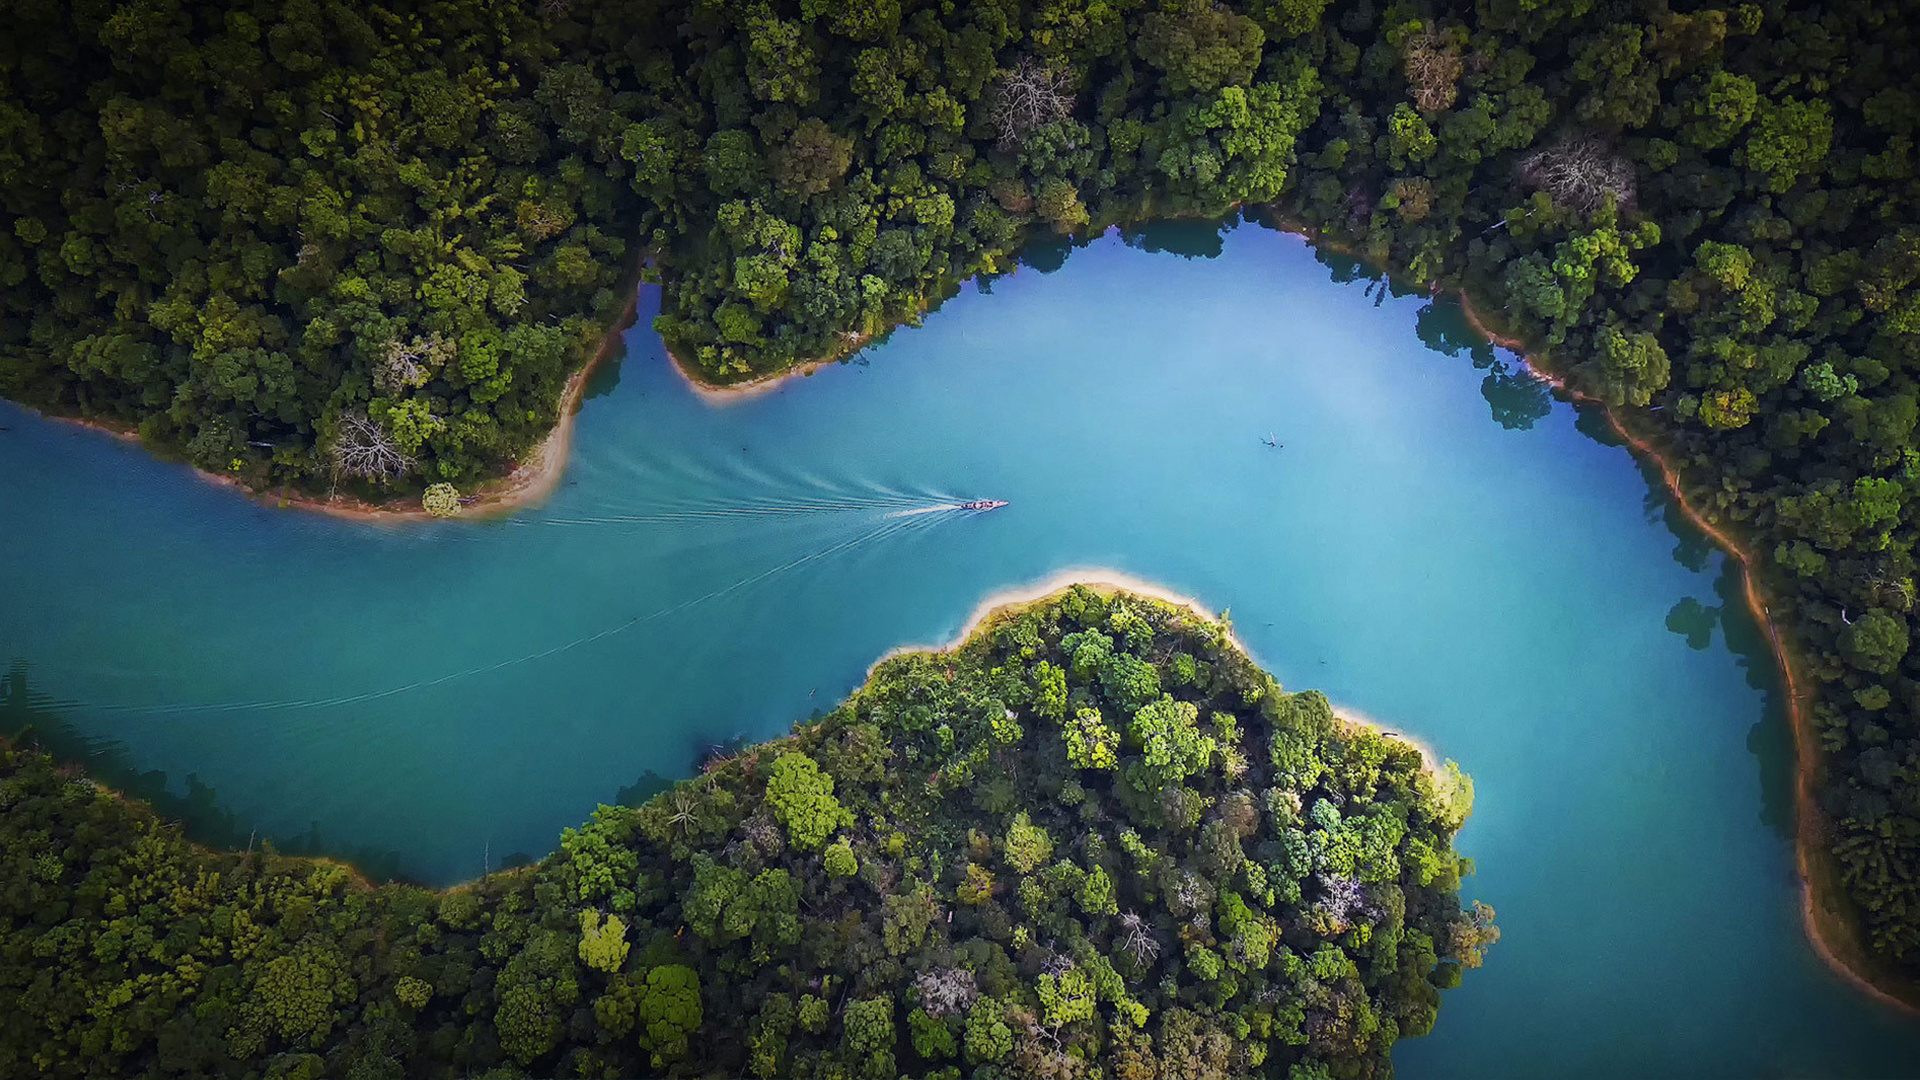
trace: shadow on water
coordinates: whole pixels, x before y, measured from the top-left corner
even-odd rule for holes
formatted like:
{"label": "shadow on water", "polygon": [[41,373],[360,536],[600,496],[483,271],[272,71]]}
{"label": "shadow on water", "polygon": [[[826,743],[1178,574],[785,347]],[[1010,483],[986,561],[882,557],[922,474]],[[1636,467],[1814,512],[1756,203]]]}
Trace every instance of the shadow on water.
{"label": "shadow on water", "polygon": [[1122,227],[1120,237],[1129,247],[1149,253],[1166,253],[1188,258],[1214,258],[1223,254],[1225,236],[1241,223],[1242,219],[1238,214],[1219,219],[1172,219]]}
{"label": "shadow on water", "polygon": [[585,399],[590,400],[611,394],[619,384],[622,365],[628,351],[626,334],[615,335],[608,347],[608,354],[597,365],[589,375],[583,389]]}
{"label": "shadow on water", "polygon": [[116,741],[87,736],[47,698],[31,689],[29,665],[16,660],[0,679],[0,736],[48,753],[59,763],[83,769],[87,776],[127,796],[148,803],[161,819],[178,823],[189,840],[214,849],[249,850],[262,845],[288,855],[321,855],[349,862],[373,881],[405,881],[398,852],[343,845],[326,838],[315,823],[306,833],[292,836],[262,836],[219,802],[217,791],[192,772],[186,775],[178,792],[166,771],[135,768],[130,755]]}
{"label": "shadow on water", "polygon": [[[216,850],[246,851],[261,847],[292,856],[321,856],[346,862],[374,882],[418,882],[402,873],[399,852],[335,843],[315,825],[298,835],[264,836],[220,802],[216,790],[193,773],[186,774],[179,792],[166,771],[136,769],[129,754],[116,741],[85,735],[50,698],[32,690],[29,664],[16,660],[0,678],[0,737],[45,752],[61,764],[84,771],[86,776],[129,798],[148,803],[160,819],[178,824],[189,841]],[[647,770],[630,785],[619,787],[613,803],[636,809],[683,779]],[[700,740],[693,749],[688,775],[695,775],[708,764],[740,752],[750,740],[738,733],[722,740]],[[497,858],[487,857],[486,872],[509,870],[536,862],[539,856],[517,851]]]}
{"label": "shadow on water", "polygon": [[1722,612],[1721,627],[1727,649],[1736,656],[1748,685],[1764,693],[1762,713],[1749,732],[1746,745],[1758,760],[1762,824],[1777,836],[1790,840],[1794,836],[1796,816],[1794,812],[1796,751],[1786,699],[1768,632],[1752,615],[1745,602],[1742,570],[1733,558],[1725,558],[1715,584]]}
{"label": "shadow on water", "polygon": [[[1762,694],[1761,714],[1747,735],[1746,746],[1759,762],[1760,822],[1774,835],[1789,841],[1793,836],[1795,817],[1793,808],[1796,755],[1785,693],[1768,632],[1754,617],[1746,602],[1742,565],[1732,555],[1723,555],[1714,583],[1716,604],[1689,595],[1676,602],[1665,617],[1666,629],[1684,639],[1691,650],[1710,649],[1715,628],[1719,627],[1726,650],[1734,656],[1748,686]],[[1648,523],[1661,523],[1675,539],[1674,561],[1693,572],[1705,572],[1715,551],[1714,544],[1685,517],[1655,467],[1641,463],[1649,486],[1645,502]]]}
{"label": "shadow on water", "polygon": [[1687,596],[1673,606],[1666,617],[1665,624],[1668,630],[1684,638],[1689,648],[1698,651],[1705,651],[1710,647],[1714,630],[1718,624],[1722,611],[1721,607],[1704,605],[1695,597]]}
{"label": "shadow on water", "polygon": [[[1146,252],[1172,254],[1189,259],[1210,259],[1223,255],[1225,236],[1244,223],[1256,221],[1236,212],[1220,218],[1178,218],[1127,224],[1115,229],[1126,246]],[[1087,246],[1101,237],[1102,233],[1063,235],[1036,232],[1018,255],[1018,264],[1048,275],[1062,268],[1073,251]],[[983,280],[983,289],[990,292],[989,283]]]}
{"label": "shadow on water", "polygon": [[1490,409],[1493,420],[1506,430],[1526,431],[1550,413],[1552,406],[1551,386],[1531,375],[1520,365],[1500,358],[1492,345],[1473,328],[1456,296],[1449,295],[1435,298],[1416,314],[1416,334],[1429,349],[1450,357],[1468,356],[1475,368],[1488,371],[1480,390]]}

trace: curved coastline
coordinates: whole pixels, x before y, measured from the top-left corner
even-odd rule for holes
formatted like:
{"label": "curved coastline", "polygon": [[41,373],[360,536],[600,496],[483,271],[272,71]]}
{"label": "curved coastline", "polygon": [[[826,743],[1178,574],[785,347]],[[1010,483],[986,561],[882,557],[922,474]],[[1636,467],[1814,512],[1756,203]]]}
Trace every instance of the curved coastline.
{"label": "curved coastline", "polygon": [[[637,283],[626,307],[603,334],[599,346],[568,378],[559,397],[557,421],[547,435],[509,473],[485,481],[469,496],[457,518],[484,519],[505,516],[541,502],[557,488],[570,454],[574,421],[592,374],[610,357],[636,319],[638,300]],[[197,479],[240,495],[267,507],[313,512],[343,519],[374,523],[431,522],[451,520],[428,514],[415,498],[374,502],[352,496],[315,496],[285,488],[252,489],[233,477],[186,465]],[[52,421],[90,429],[145,447],[136,429],[107,421],[62,415],[23,406]]]}
{"label": "curved coastline", "polygon": [[[1615,408],[1570,386],[1532,355],[1524,341],[1493,329],[1464,288],[1428,282],[1431,294],[1451,293],[1471,327],[1492,344],[1515,354],[1528,373],[1574,401],[1598,407],[1632,454],[1654,465],[1684,516],[1713,543],[1740,563],[1745,598],[1752,617],[1765,629],[1784,685],[1796,750],[1796,859],[1802,886],[1802,914],[1806,932],[1820,958],[1831,970],[1878,1002],[1920,1016],[1920,984],[1878,969],[1866,954],[1838,886],[1838,869],[1824,845],[1815,842],[1830,831],[1813,795],[1820,764],[1817,734],[1812,727],[1811,695],[1798,676],[1794,655],[1774,620],[1759,581],[1754,554],[1708,518],[1686,497],[1678,472],[1654,444],[1629,430]],[[499,517],[538,503],[557,487],[571,449],[572,426],[589,377],[634,322],[638,299],[637,286],[622,317],[607,331],[594,355],[568,379],[554,431],[512,473],[483,487],[462,517]],[[438,520],[411,502],[370,503],[347,499],[324,499],[273,490],[255,492],[229,477],[193,469],[202,479],[240,492],[264,504],[372,523]],[[879,335],[862,333],[843,352],[738,383],[712,383],[669,349],[669,364],[703,402],[716,408],[758,397],[856,354]],[[961,640],[996,609],[1033,601],[1069,582],[1123,588],[1172,602],[1211,618],[1195,601],[1109,569],[1086,568],[1055,574],[1037,585],[1000,591],[981,603],[961,631]],[[1266,222],[1317,247],[1352,254],[1350,249],[1306,224],[1267,210]],[[51,416],[138,443],[131,429],[98,421]],[[944,649],[950,646],[900,646],[881,658],[920,648]],[[1420,746],[1430,766],[1437,760],[1427,747]],[[1071,577],[1076,573],[1093,575],[1091,581]],[[1033,592],[1050,581],[1054,588]]]}
{"label": "curved coastline", "polygon": [[[1055,571],[1031,583],[996,588],[977,603],[953,638],[944,644],[905,644],[887,650],[868,667],[863,678],[870,679],[881,664],[897,656],[920,652],[947,653],[957,650],[992,621],[1047,602],[1074,586],[1083,586],[1105,598],[1123,592],[1150,598],[1184,610],[1205,621],[1225,624],[1227,642],[1264,670],[1269,669],[1232,630],[1230,622],[1205,607],[1197,599],[1117,569],[1094,566],[1076,566]],[[1443,760],[1429,743],[1386,726],[1378,720],[1349,707],[1332,702],[1333,715],[1344,723],[1372,730],[1416,749],[1422,756],[1424,769],[1431,774],[1443,767]]]}
{"label": "curved coastline", "polygon": [[1697,508],[1686,494],[1678,470],[1650,440],[1631,431],[1612,405],[1572,387],[1565,380],[1545,368],[1520,339],[1493,330],[1464,288],[1441,290],[1436,284],[1435,291],[1452,291],[1468,324],[1491,343],[1516,355],[1528,373],[1572,400],[1598,408],[1632,454],[1654,466],[1682,515],[1717,547],[1739,563],[1743,596],[1753,620],[1765,629],[1783,686],[1795,747],[1795,856],[1801,887],[1801,913],[1805,932],[1817,955],[1829,969],[1872,1000],[1910,1015],[1920,1016],[1920,984],[1877,968],[1861,944],[1856,920],[1848,915],[1835,861],[1823,841],[1831,832],[1813,790],[1823,764],[1811,712],[1813,693],[1798,676],[1796,658],[1772,616],[1760,581],[1755,553]]}

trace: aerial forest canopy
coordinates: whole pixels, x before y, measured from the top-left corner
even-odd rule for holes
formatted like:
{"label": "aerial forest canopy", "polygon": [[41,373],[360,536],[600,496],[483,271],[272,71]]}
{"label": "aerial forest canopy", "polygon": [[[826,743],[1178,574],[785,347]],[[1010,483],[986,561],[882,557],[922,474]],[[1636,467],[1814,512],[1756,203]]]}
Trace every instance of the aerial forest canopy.
{"label": "aerial forest canopy", "polygon": [[541,863],[440,893],[403,885],[370,887],[333,862],[196,848],[152,814],[25,750],[0,748],[0,1076],[462,1076],[1053,1077],[1385,1077],[1394,1040],[1430,1030],[1440,998],[1498,935],[1484,906],[1462,910],[1452,838],[1471,808],[1472,785],[1452,764],[1430,769],[1416,747],[1336,718],[1320,693],[1285,694],[1234,645],[1224,626],[1155,600],[1076,588],[993,619],[953,652],[896,655],[843,705],[788,737],[727,758],[638,808],[604,807]]}
{"label": "aerial forest canopy", "polygon": [[0,393],[59,412],[137,427],[146,441],[253,485],[407,493],[499,475],[549,430],[563,383],[625,300],[621,286],[643,258],[665,288],[657,329],[684,364],[707,381],[739,381],[845,352],[929,308],[970,275],[1004,272],[1029,236],[1260,205],[1415,281],[1455,283],[1552,366],[1667,449],[1697,506],[1756,543],[1773,606],[1817,688],[1821,831],[1811,839],[1875,969],[1920,976],[1920,658],[1910,657],[1920,402],[1920,185],[1916,181],[1920,9],[1902,0],[1736,3],[1487,0],[1459,2],[1116,0],[413,0],[131,0],[11,0],[0,21]]}

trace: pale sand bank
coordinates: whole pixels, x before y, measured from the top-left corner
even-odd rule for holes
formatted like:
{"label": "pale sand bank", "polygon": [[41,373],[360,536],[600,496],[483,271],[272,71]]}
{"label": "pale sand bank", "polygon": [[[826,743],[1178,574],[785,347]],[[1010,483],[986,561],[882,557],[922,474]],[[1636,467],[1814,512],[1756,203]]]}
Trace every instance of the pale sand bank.
{"label": "pale sand bank", "polygon": [[[943,645],[907,645],[895,647],[876,660],[866,673],[869,680],[878,666],[894,656],[915,652],[953,652],[993,618],[1052,598],[1079,584],[1105,597],[1122,591],[1151,598],[1182,608],[1205,621],[1218,622],[1221,618],[1194,598],[1124,572],[1105,567],[1075,567],[1057,571],[1035,582],[992,591],[975,607],[953,640]],[[1420,751],[1427,771],[1438,771],[1445,761],[1427,742],[1383,724],[1361,711],[1334,703],[1334,716],[1343,722],[1381,732]],[[1228,642],[1263,668],[1267,666],[1229,629]]]}

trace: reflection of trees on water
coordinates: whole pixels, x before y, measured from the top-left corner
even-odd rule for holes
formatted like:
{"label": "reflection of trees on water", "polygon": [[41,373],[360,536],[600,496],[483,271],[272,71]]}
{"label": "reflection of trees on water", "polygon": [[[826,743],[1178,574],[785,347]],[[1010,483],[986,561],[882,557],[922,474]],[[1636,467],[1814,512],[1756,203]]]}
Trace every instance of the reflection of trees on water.
{"label": "reflection of trees on water", "polygon": [[1704,651],[1710,647],[1714,628],[1718,625],[1721,614],[1721,607],[1703,605],[1695,597],[1687,596],[1673,606],[1666,617],[1665,624],[1668,630],[1684,638],[1689,648],[1698,651]]}
{"label": "reflection of trees on water", "polygon": [[[1747,734],[1746,746],[1758,761],[1762,825],[1781,838],[1792,838],[1794,823],[1793,790],[1796,753],[1782,685],[1767,632],[1753,617],[1745,604],[1743,572],[1736,559],[1724,557],[1714,587],[1718,604],[1707,604],[1692,596],[1684,597],[1667,612],[1665,628],[1684,639],[1691,650],[1708,650],[1715,625],[1720,628],[1725,646],[1743,672],[1747,685],[1763,694],[1760,715]],[[1688,537],[1677,532],[1686,547]]]}
{"label": "reflection of trees on water", "polygon": [[1745,601],[1744,571],[1737,559],[1724,557],[1714,586],[1722,608],[1721,629],[1728,651],[1734,655],[1745,676],[1746,684],[1764,694],[1761,714],[1749,732],[1746,746],[1758,759],[1762,824],[1781,838],[1791,839],[1794,829],[1794,794],[1796,755],[1786,695],[1768,631],[1753,616]]}
{"label": "reflection of trees on water", "polygon": [[1506,430],[1526,431],[1550,413],[1552,405],[1551,388],[1520,365],[1502,360],[1488,341],[1472,327],[1456,297],[1437,297],[1418,311],[1415,332],[1428,348],[1450,357],[1469,356],[1475,368],[1488,371],[1480,390],[1490,409],[1492,419]]}
{"label": "reflection of trees on water", "polygon": [[1494,360],[1491,370],[1482,382],[1481,391],[1491,410],[1493,420],[1508,430],[1530,430],[1535,422],[1547,416],[1551,409],[1550,391],[1547,385],[1524,371],[1514,372],[1505,362]]}
{"label": "reflection of trees on water", "polygon": [[316,822],[304,834],[278,837],[264,836],[219,802],[216,790],[191,772],[183,780],[184,793],[177,793],[166,771],[137,769],[122,745],[112,740],[87,735],[67,717],[60,702],[32,688],[29,664],[16,660],[0,679],[0,735],[46,752],[61,763],[83,768],[87,777],[130,797],[150,804],[161,819],[178,823],[191,841],[216,849],[243,850],[266,844],[283,854],[328,856],[348,862],[374,881],[404,880],[398,852],[336,844],[322,835]]}
{"label": "reflection of trees on water", "polygon": [[1121,232],[1122,240],[1130,247],[1150,253],[1171,253],[1187,258],[1215,258],[1223,253],[1225,235],[1241,224],[1241,217],[1236,215],[1223,219],[1170,219],[1124,227]]}

